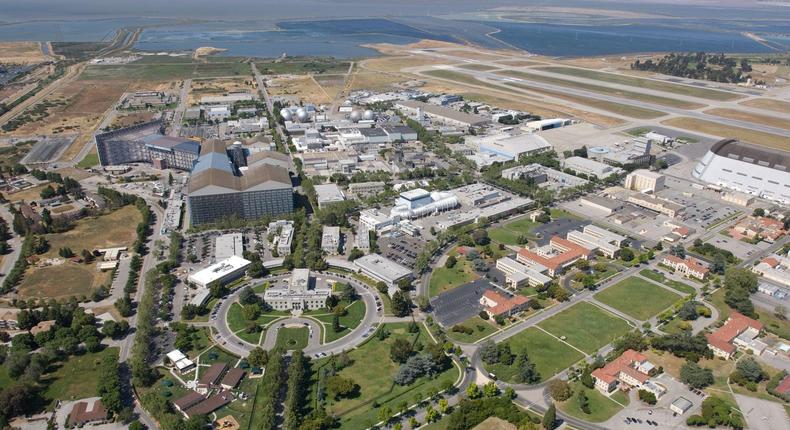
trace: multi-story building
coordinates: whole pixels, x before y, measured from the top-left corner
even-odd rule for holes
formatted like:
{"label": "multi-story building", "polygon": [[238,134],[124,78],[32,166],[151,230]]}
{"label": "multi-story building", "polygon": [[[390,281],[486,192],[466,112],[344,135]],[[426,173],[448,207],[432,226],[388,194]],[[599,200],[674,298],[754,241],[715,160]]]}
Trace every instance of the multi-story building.
{"label": "multi-story building", "polygon": [[543,286],[549,284],[553,278],[546,276],[547,268],[536,264],[525,264],[514,260],[508,257],[503,257],[496,261],[496,268],[505,274],[505,282],[508,287],[515,289],[520,288],[526,285],[535,286]]}
{"label": "multi-story building", "polygon": [[568,232],[567,239],[590,250],[597,251],[609,258],[617,258],[620,249],[626,240],[626,237],[620,235],[592,224],[590,224],[584,227],[582,231],[574,230]]}
{"label": "multi-story building", "polygon": [[654,194],[665,187],[665,175],[644,169],[640,169],[632,172],[626,176],[625,183],[625,188],[636,191]]}
{"label": "multi-story building", "polygon": [[478,302],[485,307],[483,308],[490,317],[495,317],[499,316],[508,317],[527,309],[530,304],[530,299],[521,295],[515,295],[508,297],[503,294],[493,290],[486,290]]}
{"label": "multi-story building", "polygon": [[578,260],[581,259],[589,260],[593,255],[593,251],[586,248],[575,243],[557,236],[553,236],[548,245],[531,250],[525,248],[520,250],[517,255],[517,261],[526,264],[536,264],[547,268],[547,273],[551,276],[556,276],[560,274]]}
{"label": "multi-story building", "polygon": [[651,374],[656,370],[655,366],[648,360],[646,356],[634,350],[630,349],[623,352],[619,357],[608,363],[604,367],[596,369],[592,372],[592,376],[595,382],[595,386],[598,390],[607,395],[622,385],[632,388],[649,391],[659,398],[666,392],[666,389],[659,385],[650,381]]}
{"label": "multi-story building", "polygon": [[370,182],[353,183],[349,185],[348,190],[352,194],[357,197],[365,197],[377,194],[385,190],[385,183],[378,181],[372,181]]}
{"label": "multi-story building", "polygon": [[662,261],[663,264],[688,277],[693,277],[701,280],[705,280],[710,270],[696,259],[690,256],[682,259],[674,255],[666,255]]}
{"label": "multi-story building", "polygon": [[336,226],[324,226],[322,235],[321,246],[323,251],[331,255],[339,253],[340,241],[340,227]]}
{"label": "multi-story building", "polygon": [[716,356],[728,359],[732,357],[738,348],[743,348],[751,351],[756,355],[760,355],[767,345],[757,338],[763,330],[763,324],[736,311],[732,311],[724,325],[712,333],[707,335],[708,346]]}
{"label": "multi-story building", "polygon": [[623,169],[609,165],[590,159],[577,156],[573,156],[564,160],[563,164],[563,168],[572,170],[578,173],[597,178],[602,179],[614,174],[620,174],[624,172]]}
{"label": "multi-story building", "polygon": [[414,273],[409,269],[389,259],[378,254],[370,254],[354,260],[354,265],[358,268],[361,273],[385,284],[388,286],[390,296],[396,291],[398,283],[405,279],[411,279]]}
{"label": "multi-story building", "polygon": [[245,219],[252,219],[289,213],[293,212],[293,191],[290,177],[286,169],[262,162],[251,164],[249,159],[247,168],[242,172],[232,164],[225,150],[225,145],[219,141],[209,141],[204,144],[203,153],[196,164],[191,174],[188,189],[188,205],[192,225],[215,222],[233,216]]}
{"label": "multi-story building", "polygon": [[104,133],[96,134],[94,138],[100,163],[103,166],[118,165],[140,162],[152,163],[154,167],[163,169],[170,168],[184,170],[191,170],[200,153],[200,146],[198,142],[182,138],[163,135],[164,126],[161,120],[157,120]]}

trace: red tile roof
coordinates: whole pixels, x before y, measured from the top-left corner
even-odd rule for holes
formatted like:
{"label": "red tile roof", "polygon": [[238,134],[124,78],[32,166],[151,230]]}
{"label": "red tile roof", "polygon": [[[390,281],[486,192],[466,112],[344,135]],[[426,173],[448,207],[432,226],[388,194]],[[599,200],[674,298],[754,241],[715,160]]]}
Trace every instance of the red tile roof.
{"label": "red tile roof", "polygon": [[608,384],[618,379],[621,372],[626,374],[643,383],[649,379],[648,375],[643,373],[632,367],[634,363],[641,363],[647,360],[646,356],[634,350],[630,349],[624,352],[617,358],[603,367],[596,369],[592,372],[592,376],[603,381]]}
{"label": "red tile roof", "polygon": [[554,271],[564,265],[585,255],[589,255],[591,251],[577,244],[557,236],[552,236],[550,243],[553,247],[565,249],[565,251],[555,256],[548,258],[524,248],[519,251],[519,255],[526,259],[542,265]]}
{"label": "red tile roof", "polygon": [[764,259],[760,262],[768,264],[771,268],[774,268],[778,266],[779,265],[779,261],[776,258],[772,257],[768,257]]}
{"label": "red tile roof", "polygon": [[717,330],[707,336],[709,344],[731,354],[735,349],[731,342],[739,335],[749,328],[753,328],[761,331],[764,328],[762,323],[733,310],[729,318],[725,324]]}
{"label": "red tile roof", "polygon": [[790,390],[790,375],[786,375],[780,382],[780,383],[775,390],[777,392],[781,394],[787,394]]}
{"label": "red tile roof", "polygon": [[507,297],[493,290],[486,290],[483,295],[486,298],[496,303],[496,305],[488,309],[493,315],[499,315],[510,312],[513,309],[528,303],[530,299],[524,296],[518,295]]}

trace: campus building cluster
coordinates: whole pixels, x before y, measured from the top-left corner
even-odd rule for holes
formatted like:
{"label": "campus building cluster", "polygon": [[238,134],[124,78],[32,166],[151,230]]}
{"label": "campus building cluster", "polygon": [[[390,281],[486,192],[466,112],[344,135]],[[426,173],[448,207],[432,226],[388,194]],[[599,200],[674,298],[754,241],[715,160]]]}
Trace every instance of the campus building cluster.
{"label": "campus building cluster", "polygon": [[648,360],[646,356],[634,350],[630,349],[625,351],[618,357],[601,368],[595,369],[592,373],[595,383],[595,387],[604,394],[608,394],[619,388],[626,390],[632,388],[641,390],[645,390],[652,393],[659,399],[666,391],[666,388],[654,382],[649,378],[657,371],[656,367]]}
{"label": "campus building cluster", "polygon": [[724,325],[712,333],[707,335],[708,346],[713,352],[715,356],[727,359],[732,358],[738,348],[750,351],[756,355],[760,355],[767,346],[767,345],[758,338],[763,329],[762,323],[733,310]]}

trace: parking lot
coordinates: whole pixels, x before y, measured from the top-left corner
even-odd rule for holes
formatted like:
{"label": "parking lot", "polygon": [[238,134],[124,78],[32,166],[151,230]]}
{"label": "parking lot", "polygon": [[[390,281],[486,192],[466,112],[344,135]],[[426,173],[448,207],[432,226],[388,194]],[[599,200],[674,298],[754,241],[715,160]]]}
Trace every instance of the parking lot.
{"label": "parking lot", "polygon": [[538,245],[543,246],[549,243],[551,238],[556,235],[560,236],[564,238],[569,231],[576,230],[580,230],[592,222],[585,220],[578,220],[567,218],[560,218],[546,224],[536,226],[533,230],[533,234],[538,238]]}
{"label": "parking lot", "polygon": [[719,248],[730,251],[738,258],[743,260],[750,258],[753,254],[757,253],[763,249],[767,249],[771,245],[764,242],[761,242],[755,245],[726,236],[722,234],[717,234],[709,240],[707,242]]}
{"label": "parking lot", "polygon": [[[659,429],[666,429],[685,428],[685,422],[688,417],[698,412],[705,397],[704,393],[698,390],[693,391],[685,385],[668,374],[664,373],[651,379],[664,387],[668,390],[658,401],[656,405],[650,406],[640,401],[635,390],[630,391],[630,404],[617,414],[606,423],[608,428]],[[674,413],[669,407],[679,396],[691,401],[692,406],[688,411],[681,415]]]}
{"label": "parking lot", "polygon": [[422,239],[404,235],[392,237],[383,237],[378,240],[378,246],[384,256],[408,268],[413,269],[415,265],[416,258],[426,243]]}
{"label": "parking lot", "polygon": [[494,289],[486,279],[482,278],[443,293],[431,300],[431,304],[434,310],[434,315],[437,321],[444,327],[449,327],[462,322],[476,315],[482,310],[482,305],[478,302],[486,290]]}

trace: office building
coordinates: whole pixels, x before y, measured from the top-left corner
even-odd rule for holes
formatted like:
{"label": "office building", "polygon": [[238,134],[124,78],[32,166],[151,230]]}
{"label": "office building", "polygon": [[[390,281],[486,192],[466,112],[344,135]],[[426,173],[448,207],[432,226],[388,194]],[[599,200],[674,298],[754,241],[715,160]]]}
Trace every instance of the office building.
{"label": "office building", "polygon": [[626,239],[625,237],[594,225],[590,224],[584,227],[582,231],[574,230],[568,232],[567,239],[587,249],[599,252],[605,256],[614,259],[619,255],[619,251],[623,245]]}
{"label": "office building", "polygon": [[704,281],[709,273],[709,269],[706,267],[696,259],[689,256],[684,259],[670,254],[665,256],[661,263],[671,268],[675,271],[684,275],[684,276],[696,278]]}
{"label": "office building", "polygon": [[370,196],[375,195],[385,190],[385,183],[378,181],[372,181],[370,182],[353,183],[349,185],[348,190],[350,193],[357,197],[362,198]]}
{"label": "office building", "polygon": [[104,133],[96,134],[94,138],[100,163],[103,166],[118,165],[141,162],[150,163],[156,168],[163,169],[170,168],[182,170],[191,170],[200,153],[201,148],[198,142],[182,138],[163,135],[164,126],[161,120],[157,120]]}
{"label": "office building", "polygon": [[674,218],[683,211],[684,207],[681,205],[653,196],[639,193],[628,195],[627,201],[634,204]]}
{"label": "office building", "polygon": [[630,388],[649,391],[659,398],[666,392],[666,389],[650,380],[651,375],[657,371],[656,367],[649,361],[646,356],[632,349],[628,349],[618,357],[601,368],[595,369],[592,373],[596,388],[603,393],[607,395],[619,387],[625,391]]}
{"label": "office building", "polygon": [[783,150],[748,144],[734,139],[725,139],[714,144],[692,171],[692,176],[703,181],[725,188],[746,193],[785,204],[790,204],[790,152]]}
{"label": "office building", "polygon": [[331,294],[331,287],[325,284],[317,285],[317,279],[311,275],[309,269],[294,269],[290,280],[286,286],[274,286],[266,290],[264,294],[264,301],[274,309],[280,311],[302,311],[320,309],[326,307],[326,300]]}
{"label": "office building", "polygon": [[665,186],[665,176],[661,174],[644,169],[640,169],[634,171],[626,176],[625,183],[625,188],[631,190],[647,193],[654,194],[658,191],[662,190]]}
{"label": "office building", "polygon": [[377,254],[370,254],[354,260],[354,264],[359,270],[363,274],[377,281],[381,281],[389,287],[389,294],[393,295],[399,282],[403,280],[409,280],[414,276],[411,270],[387,258]]}
{"label": "office building", "polygon": [[496,268],[504,273],[506,278],[505,281],[507,287],[517,289],[528,285],[535,287],[548,285],[553,279],[546,275],[547,268],[538,264],[532,263],[525,264],[514,260],[508,257],[502,257],[496,261]]}
{"label": "office building", "polygon": [[201,288],[208,288],[215,283],[226,284],[243,276],[246,270],[252,262],[240,257],[234,256],[229,258],[218,262],[188,276],[188,281]]}
{"label": "office building", "polygon": [[313,186],[317,196],[317,201],[319,209],[325,208],[329,205],[345,201],[345,195],[336,184],[330,183]]}
{"label": "office building", "polygon": [[322,234],[321,247],[324,252],[331,255],[338,254],[340,246],[340,227],[334,226],[324,226]]}
{"label": "office building", "polygon": [[231,257],[231,256],[242,257],[244,249],[242,233],[229,233],[217,236],[215,243],[215,251],[214,256],[217,261],[225,260]]}
{"label": "office building", "polygon": [[763,330],[763,324],[736,311],[732,311],[725,324],[712,333],[707,335],[708,348],[712,350],[715,356],[727,359],[732,358],[738,348],[749,350],[756,355],[760,355],[767,345],[757,338]]}
{"label": "office building", "polygon": [[530,299],[524,296],[520,295],[507,296],[504,294],[494,290],[486,290],[478,302],[483,306],[486,313],[491,317],[508,317],[516,314],[529,308],[530,303]]}
{"label": "office building", "polygon": [[191,173],[188,188],[188,204],[191,223],[195,225],[215,222],[228,217],[236,217],[246,219],[252,219],[289,213],[293,212],[293,192],[290,177],[286,169],[260,160],[253,164],[249,158],[247,168],[241,169],[233,165],[221,141],[208,141],[204,144],[203,152]]}
{"label": "office building", "polygon": [[623,169],[609,165],[590,159],[577,156],[567,158],[563,162],[563,169],[569,169],[577,173],[600,179],[606,178],[611,175],[615,175],[623,173]]}
{"label": "office building", "polygon": [[583,259],[588,260],[592,258],[593,252],[586,248],[575,243],[557,236],[553,236],[549,244],[532,250],[524,248],[519,251],[517,255],[517,261],[527,265],[537,265],[547,268],[547,273],[551,276],[556,276],[560,274],[578,260]]}

